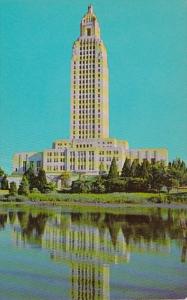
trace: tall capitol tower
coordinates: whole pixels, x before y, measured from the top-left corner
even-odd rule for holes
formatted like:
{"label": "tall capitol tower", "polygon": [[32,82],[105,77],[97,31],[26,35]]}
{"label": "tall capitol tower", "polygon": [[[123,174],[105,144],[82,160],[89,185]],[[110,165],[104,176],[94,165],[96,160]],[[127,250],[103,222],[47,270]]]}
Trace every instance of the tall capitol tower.
{"label": "tall capitol tower", "polygon": [[96,17],[93,11],[93,7],[90,5],[87,12],[83,18],[80,25],[80,36],[74,43],[71,64],[71,139],[108,138],[109,134],[108,98],[108,74],[107,53],[103,42],[100,37],[100,28]]}
{"label": "tall capitol tower", "polygon": [[[108,174],[111,164],[114,157],[120,174],[124,163],[127,157],[132,162],[137,159],[141,162],[145,159],[159,161],[163,160],[167,162],[168,156],[168,151],[164,148],[147,148],[135,149],[129,148],[128,140],[120,140],[109,136],[109,117],[108,82],[108,75],[107,54],[106,49],[100,37],[100,28],[92,6],[90,5],[87,12],[83,18],[80,25],[80,37],[74,42],[71,63],[71,132],[70,139],[59,139],[54,141],[51,148],[46,149],[40,152],[20,152],[15,154],[13,158],[13,175],[22,175],[31,166],[36,173],[43,167],[50,181],[61,182],[61,175],[65,172],[70,172],[72,175],[83,174],[89,175]],[[59,183],[59,188],[61,188],[61,183]]]}

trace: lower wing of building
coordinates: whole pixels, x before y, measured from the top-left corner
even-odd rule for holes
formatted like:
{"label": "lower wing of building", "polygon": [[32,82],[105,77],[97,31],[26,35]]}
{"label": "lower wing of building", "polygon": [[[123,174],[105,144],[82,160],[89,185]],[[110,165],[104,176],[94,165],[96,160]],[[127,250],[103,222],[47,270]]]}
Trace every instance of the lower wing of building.
{"label": "lower wing of building", "polygon": [[42,152],[26,152],[16,153],[13,158],[13,174],[22,175],[30,166],[37,172],[41,167],[45,170],[47,174],[60,174],[64,172],[81,173],[87,175],[97,175],[101,173],[108,173],[113,157],[115,157],[119,172],[121,172],[125,159],[128,158],[132,161],[137,158],[140,163],[143,159],[159,161],[165,161],[167,164],[168,158],[168,150],[165,148],[153,148],[133,149],[129,149],[128,142],[124,140],[118,140],[114,138],[108,138],[104,139],[87,139],[59,140],[54,142],[51,149],[47,149]]}

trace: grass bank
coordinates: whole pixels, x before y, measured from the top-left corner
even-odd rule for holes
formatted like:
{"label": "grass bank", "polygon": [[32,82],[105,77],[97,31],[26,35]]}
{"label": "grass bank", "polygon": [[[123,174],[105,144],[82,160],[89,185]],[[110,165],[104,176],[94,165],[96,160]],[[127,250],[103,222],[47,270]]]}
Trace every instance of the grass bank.
{"label": "grass bank", "polygon": [[46,202],[44,201],[50,202],[50,201],[54,202],[58,202],[63,201],[61,202],[90,203],[133,203],[144,204],[148,202],[161,203],[166,201],[166,199],[165,194],[147,193],[118,193],[96,194],[86,194],[82,193],[80,194],[60,193],[42,194],[36,193],[32,193],[27,197],[32,201],[39,201]]}
{"label": "grass bank", "polygon": [[30,193],[27,197],[18,195],[13,196],[7,195],[0,195],[0,202],[10,202],[8,203],[16,202],[27,202],[29,201],[41,203],[65,203],[86,204],[86,203],[91,204],[152,204],[157,204],[161,203],[166,204],[175,203],[180,204],[187,204],[187,192],[181,192],[169,194],[165,193],[157,194],[159,193],[144,193],[140,192],[134,193],[129,193],[121,192],[101,194],[83,193],[79,194],[63,193],[59,193],[56,192],[47,194],[37,193]]}

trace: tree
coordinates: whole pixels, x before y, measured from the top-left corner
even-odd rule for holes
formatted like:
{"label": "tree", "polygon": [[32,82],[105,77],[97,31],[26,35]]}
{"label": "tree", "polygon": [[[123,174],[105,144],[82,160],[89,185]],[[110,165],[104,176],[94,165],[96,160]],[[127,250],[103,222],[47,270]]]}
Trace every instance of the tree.
{"label": "tree", "polygon": [[69,172],[64,171],[61,175],[61,186],[65,188],[69,187],[71,184],[71,176]]}
{"label": "tree", "polygon": [[0,177],[5,175],[5,173],[1,167],[0,168]]}
{"label": "tree", "polygon": [[1,182],[1,189],[4,190],[8,190],[9,188],[8,179],[7,181],[7,177],[8,176],[4,175]]}
{"label": "tree", "polygon": [[29,183],[29,187],[30,191],[34,188],[38,187],[37,186],[37,176],[36,176],[32,167],[31,167],[29,168],[28,168],[24,174],[27,178]]}
{"label": "tree", "polygon": [[92,183],[92,192],[99,193],[104,193],[105,191],[105,187],[104,182],[101,176],[98,176],[95,182]]}
{"label": "tree", "polygon": [[91,192],[92,184],[90,181],[81,181],[80,186],[80,192],[82,193],[86,193]]}
{"label": "tree", "polygon": [[126,183],[127,183],[125,179],[123,178],[112,178],[107,180],[106,179],[105,185],[106,191],[110,193],[111,192],[126,192]]}
{"label": "tree", "polygon": [[139,161],[138,159],[134,159],[131,166],[130,171],[130,172],[131,177],[137,177],[135,178],[139,177],[140,171],[140,166]]}
{"label": "tree", "polygon": [[117,165],[115,157],[113,157],[110,168],[108,175],[108,177],[109,179],[116,178],[119,176]]}
{"label": "tree", "polygon": [[74,181],[72,182],[71,191],[75,193],[86,193],[91,192],[92,187],[92,183],[89,181],[75,180],[77,181]]}
{"label": "tree", "polygon": [[127,185],[126,190],[129,192],[142,192],[147,191],[148,188],[146,179],[140,178],[129,178],[127,182]]}
{"label": "tree", "polygon": [[130,177],[131,175],[131,160],[128,158],[126,158],[126,159],[123,166],[121,174],[121,177]]}
{"label": "tree", "polygon": [[29,183],[27,178],[24,174],[23,177],[18,189],[18,193],[19,195],[23,195],[27,196],[29,193]]}
{"label": "tree", "polygon": [[166,173],[164,164],[162,162],[158,162],[152,166],[150,171],[149,178],[148,180],[150,184],[152,189],[156,189],[159,193],[164,184],[164,180],[165,176]]}
{"label": "tree", "polygon": [[47,180],[45,170],[41,169],[40,169],[38,173],[37,180],[37,187],[40,192],[44,193],[47,185]]}
{"label": "tree", "polygon": [[168,165],[168,170],[172,176],[174,178],[178,180],[180,185],[186,185],[187,183],[187,168],[184,161],[182,161],[178,158],[174,160],[173,161],[173,162]]}
{"label": "tree", "polygon": [[172,188],[176,187],[177,189],[179,185],[179,181],[171,176],[171,175],[167,173],[166,175],[165,173],[164,181],[164,185],[166,186],[168,193],[172,190]]}
{"label": "tree", "polygon": [[10,182],[9,194],[13,196],[17,194],[17,187],[15,182]]}
{"label": "tree", "polygon": [[140,172],[139,177],[143,178],[145,179],[149,177],[150,169],[150,164],[148,160],[147,159],[143,159],[142,163],[140,167]]}
{"label": "tree", "polygon": [[106,172],[105,167],[103,162],[101,162],[99,166],[99,173],[100,175],[104,175]]}
{"label": "tree", "polygon": [[71,192],[75,193],[79,193],[80,191],[80,182],[82,181],[79,180],[75,180],[77,181],[72,181],[71,188]]}
{"label": "tree", "polygon": [[45,193],[46,193],[50,192],[55,191],[56,188],[56,184],[54,182],[50,182],[46,184],[45,189]]}

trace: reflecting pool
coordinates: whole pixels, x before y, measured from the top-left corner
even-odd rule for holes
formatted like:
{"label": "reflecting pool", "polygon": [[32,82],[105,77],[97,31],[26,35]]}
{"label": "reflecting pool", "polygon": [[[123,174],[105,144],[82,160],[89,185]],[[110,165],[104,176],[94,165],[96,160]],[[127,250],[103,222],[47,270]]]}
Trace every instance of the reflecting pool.
{"label": "reflecting pool", "polygon": [[129,207],[121,211],[113,212],[104,211],[100,212],[83,212],[62,208],[52,208],[38,209],[30,207],[24,208],[20,206],[12,208],[0,207],[0,299],[59,299],[88,300],[93,299],[98,300],[119,299],[178,299],[187,297],[187,210],[183,209],[149,208]]}

